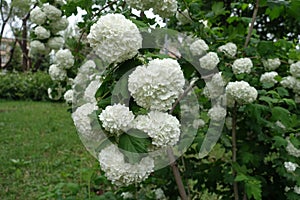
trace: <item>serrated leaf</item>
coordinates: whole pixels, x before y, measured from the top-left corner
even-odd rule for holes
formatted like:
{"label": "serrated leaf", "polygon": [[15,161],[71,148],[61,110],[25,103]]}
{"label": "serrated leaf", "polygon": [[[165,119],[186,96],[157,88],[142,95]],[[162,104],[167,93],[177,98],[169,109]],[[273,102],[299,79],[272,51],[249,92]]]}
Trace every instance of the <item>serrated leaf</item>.
{"label": "serrated leaf", "polygon": [[287,141],[283,138],[279,136],[275,136],[273,137],[274,143],[273,145],[276,147],[285,147],[287,145]]}
{"label": "serrated leaf", "polygon": [[245,191],[247,195],[247,196],[250,200],[252,196],[255,200],[261,200],[262,198],[261,182],[255,179],[253,179],[251,180],[246,182],[245,185]]}
{"label": "serrated leaf", "polygon": [[238,175],[237,175],[235,179],[234,180],[234,181],[239,182],[248,180],[248,177],[244,174],[240,174]]}

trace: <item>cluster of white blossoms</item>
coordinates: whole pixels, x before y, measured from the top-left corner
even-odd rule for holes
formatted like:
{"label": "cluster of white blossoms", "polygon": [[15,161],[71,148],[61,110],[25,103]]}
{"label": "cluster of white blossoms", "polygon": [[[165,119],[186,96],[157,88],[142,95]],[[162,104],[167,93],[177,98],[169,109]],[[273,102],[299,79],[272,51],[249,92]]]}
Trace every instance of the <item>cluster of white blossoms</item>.
{"label": "cluster of white blossoms", "polygon": [[220,61],[218,56],[217,53],[213,52],[210,52],[208,53],[204,56],[199,59],[201,69],[202,68],[208,70],[213,70],[217,66]]}
{"label": "cluster of white blossoms", "polygon": [[[58,32],[64,30],[68,27],[69,23],[67,19],[62,16],[62,11],[58,8],[53,5],[47,3],[39,7],[34,8],[30,13],[30,19],[33,23],[37,24],[33,31],[37,39],[32,42],[39,41],[44,44],[47,51],[37,51],[37,49],[34,49],[35,45],[30,45],[31,48],[30,51],[32,55],[41,54],[45,54],[51,50],[51,49],[58,50],[64,45],[64,40],[62,36],[57,34]],[[58,6],[62,6],[63,1],[58,2],[56,1],[53,3]]]}
{"label": "cluster of white blossoms", "polygon": [[300,195],[300,187],[296,186],[295,185],[294,190],[295,193]]}
{"label": "cluster of white blossoms", "polygon": [[289,139],[287,139],[288,145],[287,143],[286,150],[290,156],[291,155],[294,156],[298,158],[300,157],[300,149],[298,149],[293,145]]}
{"label": "cluster of white blossoms", "polygon": [[52,64],[49,68],[49,74],[52,80],[55,81],[62,81],[66,79],[67,77],[67,73],[64,69],[60,68],[57,64]]}
{"label": "cluster of white blossoms", "polygon": [[130,59],[136,55],[138,51],[142,46],[142,37],[136,25],[131,21],[120,14],[106,14],[108,15],[101,16],[97,22],[92,25],[89,35],[87,37],[89,43],[99,57],[109,64],[116,62],[121,62]]}
{"label": "cluster of white blossoms", "polygon": [[293,77],[300,78],[300,61],[297,62],[290,65],[290,73],[291,73]]}
{"label": "cluster of white blossoms", "polygon": [[100,121],[102,122],[102,126],[106,131],[110,132],[110,133],[118,136],[124,132],[125,132],[131,128],[134,119],[134,115],[129,109],[129,108],[124,105],[118,104],[114,104],[116,105],[108,106],[103,110],[99,116]]}
{"label": "cluster of white blossoms", "polygon": [[167,18],[172,16],[176,13],[177,9],[177,1],[175,0],[163,0],[159,1],[155,0],[126,0],[126,2],[130,7],[135,8],[139,10],[144,10],[142,11],[148,10],[151,8],[153,9],[153,13],[158,15],[163,18]]}
{"label": "cluster of white blossoms", "polygon": [[71,104],[73,101],[73,90],[71,89],[69,90],[67,90],[64,95],[64,100],[65,98],[66,103]]}
{"label": "cluster of white blossoms", "polygon": [[281,62],[279,58],[276,58],[272,59],[262,60],[263,65],[266,71],[273,71],[277,69],[281,64]]}
{"label": "cluster of white blossoms", "polygon": [[46,46],[44,45],[45,44],[37,40],[35,40],[31,42],[30,45],[30,54],[45,53],[46,51]]}
{"label": "cluster of white blossoms", "polygon": [[55,55],[54,64],[51,65],[49,69],[49,74],[52,80],[57,81],[64,81],[67,77],[67,73],[66,69],[68,69],[72,67],[74,63],[74,57],[68,48],[64,50],[59,50]]}
{"label": "cluster of white blossoms", "polygon": [[267,72],[261,75],[260,80],[261,83],[270,84],[276,84],[278,81],[274,78],[279,75],[278,74],[278,73],[274,71],[270,72]]}
{"label": "cluster of white blossoms", "polygon": [[179,96],[179,95],[183,93],[183,89],[185,82],[184,76],[179,64],[176,60],[171,59],[167,58],[168,59],[155,59],[149,62],[147,66],[138,66],[129,76],[128,83],[128,87],[129,91],[138,105],[144,108],[152,110],[156,110],[165,111],[171,109],[172,105]]}
{"label": "cluster of white blossoms", "polygon": [[177,118],[167,113],[162,112],[158,111],[151,111],[146,115],[138,115],[134,122],[134,128],[142,131],[148,134],[148,135],[152,140],[152,144],[158,147],[174,146],[179,140],[180,134],[180,123]]}
{"label": "cluster of white blossoms", "polygon": [[154,170],[154,160],[149,156],[142,158],[140,162],[133,164],[125,162],[124,155],[119,151],[118,147],[114,145],[111,145],[101,150],[98,157],[100,164],[101,168],[105,173],[106,177],[115,184],[120,186],[124,185],[128,185],[141,182],[147,178]]}
{"label": "cluster of white blossoms", "polygon": [[232,98],[237,102],[242,104],[251,103],[255,101],[257,97],[258,93],[256,89],[254,87],[250,86],[248,82],[242,81],[237,81],[233,82],[229,82],[227,86],[226,87],[226,93],[228,98]]}
{"label": "cluster of white blossoms", "polygon": [[214,74],[211,80],[210,81],[206,81],[206,85],[204,89],[203,88],[203,93],[207,98],[214,99],[220,97],[224,92],[225,82],[222,77],[222,72],[221,72]]}
{"label": "cluster of white blossoms", "polygon": [[226,56],[232,58],[233,56],[234,58],[237,53],[237,48],[236,44],[235,44],[231,42],[227,43],[226,44],[219,47],[218,50],[219,52],[223,52]]}
{"label": "cluster of white blossoms", "polygon": [[252,60],[249,58],[240,58],[235,60],[232,66],[233,73],[236,74],[240,74],[245,73],[249,74],[251,71],[251,69],[253,66]]}
{"label": "cluster of white blossoms", "polygon": [[223,120],[226,116],[227,112],[226,114],[226,109],[225,109],[222,107],[218,105],[217,106],[213,106],[210,110],[209,108],[208,115],[208,116],[211,120],[215,121],[219,121]]}
{"label": "cluster of white blossoms", "polygon": [[288,172],[294,172],[298,166],[298,164],[291,162],[284,162],[284,166]]}
{"label": "cluster of white blossoms", "polygon": [[205,54],[206,54],[206,53],[209,49],[209,47],[204,40],[200,39],[198,39],[192,43],[190,47],[190,52],[191,50],[192,55],[197,56],[201,56]]}

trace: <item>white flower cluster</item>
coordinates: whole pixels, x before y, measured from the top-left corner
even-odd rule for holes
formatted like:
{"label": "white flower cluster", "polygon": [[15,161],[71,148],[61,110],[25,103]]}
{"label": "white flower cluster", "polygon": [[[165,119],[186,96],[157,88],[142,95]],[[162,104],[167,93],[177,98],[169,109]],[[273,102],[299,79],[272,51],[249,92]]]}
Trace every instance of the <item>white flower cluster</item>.
{"label": "white flower cluster", "polygon": [[281,81],[280,83],[283,87],[291,89],[297,94],[300,95],[300,80],[292,76],[286,76],[288,77],[284,77]]}
{"label": "white flower cluster", "polygon": [[256,89],[255,88],[250,86],[248,82],[242,81],[236,81],[234,82],[229,82],[227,86],[226,87],[226,93],[228,97],[228,98],[232,98],[237,102],[242,104],[251,103],[255,101],[257,97],[258,93]]}
{"label": "white flower cluster", "polygon": [[94,49],[97,55],[102,59],[109,64],[115,62],[120,62],[124,61],[133,57],[138,53],[138,49],[142,48],[142,37],[136,25],[122,15],[120,14],[108,14],[104,16],[101,16],[97,22],[92,25],[89,35],[87,37],[90,44]]}
{"label": "white flower cluster", "polygon": [[59,37],[53,37],[48,40],[47,44],[50,49],[58,50],[63,47],[64,43],[64,41],[63,37],[57,36]]}
{"label": "white flower cluster", "polygon": [[67,72],[63,69],[62,69],[56,64],[52,64],[49,68],[49,74],[50,76],[53,81],[61,81],[65,80],[67,76]]}
{"label": "white flower cluster", "polygon": [[49,38],[51,34],[50,35],[50,31],[49,31],[42,26],[37,26],[34,30],[34,32],[37,37],[37,39],[41,39],[42,40],[47,39]]}
{"label": "white flower cluster", "polygon": [[218,106],[214,106],[210,109],[209,109],[208,113],[208,117],[212,120],[215,121],[219,121],[223,120],[226,116],[227,112],[226,114],[226,109],[222,108],[224,107]]}
{"label": "white flower cluster", "polygon": [[34,24],[40,25],[44,24],[47,18],[47,16],[45,12],[43,12],[41,8],[37,7],[33,9],[30,13],[30,18],[31,22],[36,23]]}
{"label": "white flower cluster", "polygon": [[263,65],[265,69],[265,70],[269,71],[273,71],[277,69],[281,64],[281,62],[279,58],[276,58],[272,59],[262,60]]}
{"label": "white flower cluster", "polygon": [[202,68],[208,70],[212,70],[217,66],[220,61],[218,56],[217,53],[213,52],[209,52],[209,53],[199,59],[201,69]]}
{"label": "white flower cluster", "polygon": [[295,193],[300,195],[300,187],[296,186],[295,185],[294,190]]}
{"label": "white flower cluster", "polygon": [[294,172],[298,166],[296,163],[290,162],[284,162],[284,166],[288,172]]}
{"label": "white flower cluster", "polygon": [[67,19],[68,18],[63,17],[58,20],[51,22],[50,25],[51,32],[55,34],[59,32],[60,31],[64,30],[68,27],[69,23]]}
{"label": "white flower cluster", "polygon": [[128,88],[131,94],[138,105],[144,108],[152,110],[156,110],[165,111],[170,109],[175,101],[183,91],[185,81],[183,73],[181,70],[179,63],[175,60],[167,58],[168,59],[155,59],[149,62],[147,66],[140,66],[135,69],[130,75],[128,81]]}
{"label": "white flower cluster", "polygon": [[69,90],[67,90],[64,95],[64,98],[66,102],[70,104],[71,103],[73,102],[73,90],[71,89]]}
{"label": "white flower cluster", "polygon": [[298,158],[300,157],[300,149],[298,149],[293,145],[289,139],[287,139],[288,145],[286,146],[286,150],[288,153],[289,154]]}
{"label": "white flower cluster", "polygon": [[126,3],[133,8],[135,8],[139,10],[148,10],[151,8],[153,8],[153,13],[156,14],[160,15],[163,19],[164,18],[170,17],[176,13],[177,9],[177,1],[175,0],[163,0],[159,1],[155,0],[126,0]]}
{"label": "white flower cluster", "polygon": [[220,73],[215,74],[210,81],[206,81],[206,85],[203,91],[203,94],[207,97],[213,99],[220,97],[223,94],[224,90],[225,83],[222,77],[222,72],[218,72]]}
{"label": "white flower cluster", "polygon": [[226,44],[219,47],[218,50],[220,52],[222,52],[226,55],[224,56],[231,57],[229,58],[235,57],[235,56],[237,52],[237,48],[236,44],[235,44],[231,42],[227,43]]}
{"label": "white flower cluster", "polygon": [[154,171],[154,160],[150,157],[146,157],[142,158],[140,162],[135,164],[126,163],[123,155],[115,145],[110,145],[101,151],[98,156],[101,168],[105,173],[106,177],[115,184],[120,186],[123,185],[127,186],[128,185],[141,182],[147,178],[150,174],[150,173]]}
{"label": "white flower cluster", "polygon": [[58,20],[59,20],[62,15],[62,11],[54,6],[49,4],[43,4],[42,9],[45,13],[48,19],[53,21]]}
{"label": "white flower cluster", "polygon": [[248,73],[248,75],[251,71],[252,66],[253,68],[253,64],[250,58],[240,58],[235,60],[232,66],[233,73],[235,74]]}
{"label": "white flower cluster", "polygon": [[134,119],[134,115],[129,109],[129,108],[124,105],[118,104],[116,104],[112,106],[108,106],[100,113],[99,118],[102,123],[102,127],[107,131],[118,136],[131,128],[131,125]]}
{"label": "white flower cluster", "polygon": [[58,51],[57,51],[55,55],[55,59],[54,63],[58,65],[60,68],[65,69],[70,69],[74,64],[74,57],[69,49],[62,49]]}
{"label": "white flower cluster", "polygon": [[205,54],[209,49],[209,47],[204,40],[200,39],[197,39],[196,41],[192,43],[190,47],[190,52],[191,50],[192,55],[197,56],[201,56]]}
{"label": "white flower cluster", "polygon": [[148,134],[148,135],[152,140],[152,144],[158,147],[163,147],[175,145],[179,140],[180,134],[180,123],[177,118],[167,113],[165,113],[158,111],[151,111],[146,115],[141,115],[136,118],[134,122],[134,128],[135,128],[144,132]]}
{"label": "white flower cluster", "polygon": [[300,78],[300,61],[297,62],[290,65],[290,73],[291,73],[293,77]]}
{"label": "white flower cluster", "polygon": [[79,73],[81,73],[89,75],[89,76],[93,74],[96,68],[96,65],[94,61],[93,60],[89,60],[85,62],[78,70]]}
{"label": "white flower cluster", "polygon": [[33,40],[35,41],[30,42],[30,54],[33,55],[41,53],[45,53],[46,52],[46,48],[44,44],[45,43],[43,43],[38,40]]}
{"label": "white flower cluster", "polygon": [[83,99],[87,102],[96,102],[96,100],[95,95],[97,91],[101,85],[101,81],[97,78],[96,79],[90,82],[90,84],[89,84],[84,92],[84,94]]}
{"label": "white flower cluster", "polygon": [[270,72],[267,72],[261,75],[260,80],[261,83],[272,84],[276,84],[278,81],[274,78],[279,75],[278,74],[278,73],[274,71]]}

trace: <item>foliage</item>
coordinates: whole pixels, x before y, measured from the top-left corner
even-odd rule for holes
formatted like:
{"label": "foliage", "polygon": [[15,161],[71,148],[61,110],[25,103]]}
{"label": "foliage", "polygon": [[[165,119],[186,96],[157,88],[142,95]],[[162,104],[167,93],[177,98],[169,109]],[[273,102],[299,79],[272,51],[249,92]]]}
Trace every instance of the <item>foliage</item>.
{"label": "foliage", "polygon": [[40,71],[35,73],[30,72],[26,73],[8,73],[0,75],[0,98],[6,99],[23,100],[34,100],[38,101],[41,100],[46,101],[44,100],[49,100],[47,89],[53,84],[49,75],[45,72]]}

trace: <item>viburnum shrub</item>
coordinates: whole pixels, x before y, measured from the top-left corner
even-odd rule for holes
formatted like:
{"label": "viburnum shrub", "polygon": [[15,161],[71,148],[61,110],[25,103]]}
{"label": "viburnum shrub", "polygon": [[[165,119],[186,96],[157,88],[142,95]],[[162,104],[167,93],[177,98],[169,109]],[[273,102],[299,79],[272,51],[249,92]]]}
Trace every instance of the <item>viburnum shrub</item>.
{"label": "viburnum shrub", "polygon": [[[66,81],[71,64],[82,65],[72,77],[72,88],[64,95],[67,102],[72,102],[73,110],[72,117],[84,144],[94,157],[98,159],[102,170],[109,181],[115,186],[114,195],[121,199],[215,199],[300,199],[300,144],[299,135],[300,121],[299,117],[300,89],[300,54],[296,42],[280,35],[265,23],[262,16],[268,16],[269,21],[280,20],[278,12],[300,18],[294,10],[296,4],[286,1],[275,2],[267,1],[237,1],[227,4],[222,1],[123,1],[90,1],[86,3],[70,1],[62,9],[67,16],[77,12],[76,5],[88,11],[78,25],[81,31],[80,41],[76,47],[70,46],[72,52],[79,52],[78,46],[87,46],[91,49],[84,55],[86,59],[83,63],[75,63],[69,50],[59,50],[49,71],[53,80]],[[146,14],[151,7],[152,12],[164,18],[164,29]],[[291,10],[287,13],[273,9],[283,7]],[[36,22],[41,25],[43,14]],[[271,32],[264,32],[264,26]],[[57,14],[53,8],[53,17]],[[104,193],[110,189],[109,185]]]}

